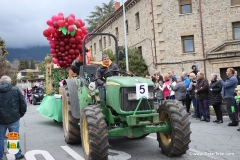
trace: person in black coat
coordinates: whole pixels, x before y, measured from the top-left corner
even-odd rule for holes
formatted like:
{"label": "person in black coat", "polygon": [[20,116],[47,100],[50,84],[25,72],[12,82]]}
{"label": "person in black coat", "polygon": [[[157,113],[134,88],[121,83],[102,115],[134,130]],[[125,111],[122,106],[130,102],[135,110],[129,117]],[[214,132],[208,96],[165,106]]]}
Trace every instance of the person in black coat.
{"label": "person in black coat", "polygon": [[213,73],[212,72],[210,79],[211,82],[209,88],[209,105],[212,105],[214,109],[216,116],[217,119],[214,121],[212,122],[217,123],[219,123],[217,124],[223,123],[222,111],[221,109],[222,97],[221,93],[222,89],[222,86],[220,82],[218,81],[217,80],[217,75]]}

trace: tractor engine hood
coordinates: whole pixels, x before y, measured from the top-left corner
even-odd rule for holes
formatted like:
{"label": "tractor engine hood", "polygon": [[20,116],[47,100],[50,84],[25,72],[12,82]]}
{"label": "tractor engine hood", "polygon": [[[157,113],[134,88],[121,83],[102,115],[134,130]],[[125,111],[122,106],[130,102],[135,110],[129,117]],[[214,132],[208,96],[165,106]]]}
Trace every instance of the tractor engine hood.
{"label": "tractor engine hood", "polygon": [[128,76],[130,77],[116,76],[111,76],[113,77],[108,77],[107,80],[106,84],[109,85],[113,85],[123,87],[132,87],[136,86],[137,83],[147,83],[149,87],[150,86],[152,86],[155,84],[149,79],[148,79],[140,77],[132,77]]}

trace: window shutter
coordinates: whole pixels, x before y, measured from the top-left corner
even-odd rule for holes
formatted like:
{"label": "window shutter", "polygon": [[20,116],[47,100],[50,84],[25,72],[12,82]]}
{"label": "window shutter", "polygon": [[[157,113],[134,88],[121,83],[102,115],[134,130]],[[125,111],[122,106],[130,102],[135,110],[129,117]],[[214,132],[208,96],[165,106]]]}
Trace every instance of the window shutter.
{"label": "window shutter", "polygon": [[180,5],[182,5],[191,4],[191,0],[180,0]]}
{"label": "window shutter", "polygon": [[231,0],[231,4],[232,6],[239,5],[240,5],[240,0]]}

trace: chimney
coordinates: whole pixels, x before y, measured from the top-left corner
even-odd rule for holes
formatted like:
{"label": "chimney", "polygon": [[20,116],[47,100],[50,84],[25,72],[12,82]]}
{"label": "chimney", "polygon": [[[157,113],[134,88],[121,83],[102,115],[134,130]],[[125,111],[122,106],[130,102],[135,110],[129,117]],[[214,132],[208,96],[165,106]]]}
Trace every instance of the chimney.
{"label": "chimney", "polygon": [[115,11],[119,9],[120,7],[120,2],[116,1],[115,4]]}

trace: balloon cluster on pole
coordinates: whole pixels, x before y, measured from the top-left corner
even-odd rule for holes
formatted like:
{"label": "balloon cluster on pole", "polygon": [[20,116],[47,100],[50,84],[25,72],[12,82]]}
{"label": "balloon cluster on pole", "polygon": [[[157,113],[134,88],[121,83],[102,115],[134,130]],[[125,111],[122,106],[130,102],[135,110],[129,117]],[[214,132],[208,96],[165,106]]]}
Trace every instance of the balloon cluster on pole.
{"label": "balloon cluster on pole", "polygon": [[80,19],[76,19],[74,14],[71,14],[65,18],[63,14],[61,12],[57,14],[59,15],[53,15],[50,19],[46,21],[48,28],[43,31],[43,35],[46,37],[49,42],[50,47],[50,51],[52,55],[53,59],[53,63],[58,65],[59,66],[64,68],[68,68],[70,66],[74,59],[76,59],[82,51],[83,46],[82,45],[82,41],[84,37],[88,32],[85,27],[85,23]]}

